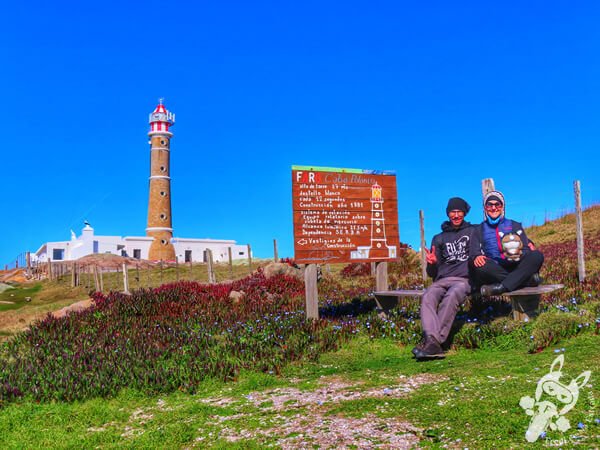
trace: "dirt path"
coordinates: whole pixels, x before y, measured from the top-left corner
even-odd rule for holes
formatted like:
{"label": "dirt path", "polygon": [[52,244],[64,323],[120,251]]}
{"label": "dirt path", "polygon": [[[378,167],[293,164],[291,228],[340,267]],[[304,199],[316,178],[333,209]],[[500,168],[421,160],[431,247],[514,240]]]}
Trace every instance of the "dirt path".
{"label": "dirt path", "polygon": [[[389,400],[406,397],[423,385],[444,381],[444,377],[431,374],[419,374],[411,377],[403,376],[390,380],[388,387],[368,388],[360,382],[350,382],[338,377],[323,377],[315,390],[302,390],[292,387],[253,392],[240,398],[230,397],[220,397],[202,398],[197,401],[212,406],[231,406],[242,412],[231,415],[213,415],[210,422],[198,430],[198,435],[192,447],[203,448],[219,439],[234,443],[250,439],[284,449],[303,449],[310,448],[333,449],[403,449],[416,448],[423,430],[401,417],[381,417],[377,414],[369,413],[359,417],[341,412],[335,412],[344,402],[370,398],[380,400],[377,410],[385,416]],[[133,411],[127,423],[119,425],[112,422],[99,427],[87,429],[90,432],[99,432],[111,427],[121,428],[123,438],[132,438],[142,435],[157,415],[177,408],[160,399],[154,407],[140,408]],[[254,423],[253,427],[246,427],[250,423]],[[255,425],[259,416],[259,426]]]}

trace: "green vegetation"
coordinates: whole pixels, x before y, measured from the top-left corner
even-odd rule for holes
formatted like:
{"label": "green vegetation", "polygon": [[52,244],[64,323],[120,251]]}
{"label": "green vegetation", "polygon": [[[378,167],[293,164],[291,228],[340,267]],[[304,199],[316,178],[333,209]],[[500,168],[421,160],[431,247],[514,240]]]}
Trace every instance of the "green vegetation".
{"label": "green vegetation", "polygon": [[[280,376],[258,373],[242,373],[235,384],[206,380],[199,386],[197,395],[175,393],[149,396],[125,389],[115,398],[69,403],[38,403],[27,401],[0,409],[0,443],[3,448],[43,447],[88,448],[99,446],[103,448],[195,447],[202,448],[263,448],[267,445],[281,445],[281,440],[293,433],[282,426],[298,415],[305,416],[308,426],[313,415],[327,419],[344,418],[358,427],[366,422],[386,423],[400,417],[412,424],[421,446],[437,448],[445,444],[452,447],[487,448],[520,448],[525,446],[524,434],[530,420],[518,403],[522,396],[533,395],[537,381],[547,371],[556,354],[551,350],[528,355],[522,349],[500,350],[457,350],[446,360],[420,364],[413,360],[407,348],[399,348],[392,340],[360,338],[352,341],[337,352],[324,354],[316,363],[305,362],[288,366]],[[543,448],[553,440],[564,440],[563,448],[580,447],[589,448],[600,446],[600,425],[595,423],[600,416],[600,384],[593,382],[583,388],[577,406],[567,415],[573,427],[564,433],[554,432],[530,447]],[[586,335],[561,343],[566,359],[563,376],[567,382],[583,371],[600,367],[600,348],[597,336]],[[282,398],[281,393],[297,389],[299,394],[290,397],[282,408],[275,407]],[[382,428],[377,434],[383,441],[392,434]],[[583,424],[582,430],[576,427],[577,422]],[[419,387],[416,381],[425,380]]]}
{"label": "green vegetation", "polygon": [[[240,266],[232,278],[227,265],[216,268],[218,282],[237,277],[239,281],[208,286],[180,280],[206,280],[206,266],[192,267],[190,276],[185,278],[184,266],[129,271],[130,289],[144,288],[144,273],[149,286],[179,279],[180,283],[135,292],[132,297],[119,294],[95,295],[95,305],[89,310],[39,322],[0,347],[0,447],[5,448],[41,447],[98,448],[252,448],[279,447],[362,448],[372,446],[451,448],[600,447],[600,386],[596,380],[600,359],[600,279],[598,266],[588,267],[588,282],[577,282],[573,239],[545,241],[546,237],[567,236],[557,223],[531,232],[547,258],[542,275],[547,281],[564,283],[566,288],[544,299],[540,316],[529,324],[512,321],[506,302],[466,305],[457,316],[453,346],[445,360],[417,363],[409,350],[419,339],[418,302],[408,302],[384,319],[377,316],[372,297],[374,283],[367,266],[325,268],[319,287],[321,319],[315,323],[303,321],[302,281],[279,275],[267,280],[259,273],[247,278],[248,266]],[[562,381],[567,383],[584,371],[592,370],[592,380],[582,388],[576,405],[566,416],[571,426],[567,431],[550,430],[534,444],[526,444],[525,433],[531,418],[518,403],[523,396],[534,396],[538,380],[547,373],[556,355],[565,355]],[[0,317],[67,304],[91,289],[93,277],[82,276],[82,287],[70,289],[70,278],[19,287],[11,292],[37,288],[31,302],[13,311],[3,311]],[[418,287],[421,278],[415,255],[409,254],[398,264],[390,265],[390,283],[395,287]],[[586,235],[586,253],[593,261],[600,258],[600,231]],[[104,288],[121,290],[122,273],[103,273]],[[231,289],[244,293],[240,298],[229,296]],[[0,327],[1,334],[10,334],[12,329]]]}
{"label": "green vegetation", "polygon": [[31,300],[31,298],[38,294],[42,288],[42,283],[35,283],[37,284],[22,287],[18,286],[12,289],[6,290],[0,293],[0,312],[20,308],[28,304]]}

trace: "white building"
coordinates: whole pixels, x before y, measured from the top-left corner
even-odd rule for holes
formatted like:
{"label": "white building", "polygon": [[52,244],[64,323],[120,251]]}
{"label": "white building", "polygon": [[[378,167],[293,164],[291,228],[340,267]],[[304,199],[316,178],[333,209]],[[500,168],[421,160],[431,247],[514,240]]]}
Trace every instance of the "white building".
{"label": "white building", "polygon": [[[153,237],[111,236],[98,236],[94,234],[94,230],[87,222],[79,238],[71,231],[71,241],[49,242],[42,245],[32,256],[32,261],[46,262],[49,258],[53,261],[62,261],[75,260],[90,254],[107,253],[141,259],[148,259],[148,253]],[[234,240],[225,240],[182,238],[173,238],[172,242],[177,257],[180,262],[204,262],[208,260],[206,250],[211,249],[214,262],[227,262],[229,258],[229,249],[231,247],[232,259],[246,259],[248,255],[248,248],[244,245],[237,245]]]}

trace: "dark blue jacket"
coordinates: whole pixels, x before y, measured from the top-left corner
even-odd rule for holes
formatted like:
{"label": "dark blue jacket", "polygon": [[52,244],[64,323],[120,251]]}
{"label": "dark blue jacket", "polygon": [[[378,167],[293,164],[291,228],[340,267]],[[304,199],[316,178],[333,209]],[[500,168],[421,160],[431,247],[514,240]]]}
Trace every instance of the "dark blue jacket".
{"label": "dark blue jacket", "polygon": [[529,252],[529,240],[525,233],[521,223],[506,218],[502,218],[497,225],[491,225],[486,221],[480,224],[478,228],[478,233],[481,244],[481,251],[480,253],[494,260],[502,265],[509,265],[518,263],[523,254]]}

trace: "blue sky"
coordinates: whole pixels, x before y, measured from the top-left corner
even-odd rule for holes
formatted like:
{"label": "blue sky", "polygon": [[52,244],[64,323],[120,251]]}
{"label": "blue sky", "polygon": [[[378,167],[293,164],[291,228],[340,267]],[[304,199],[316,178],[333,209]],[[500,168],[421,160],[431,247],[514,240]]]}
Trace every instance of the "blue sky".
{"label": "blue sky", "polygon": [[251,244],[256,257],[272,256],[272,239],[278,239],[280,256],[293,256],[291,194],[292,164],[397,171],[400,239],[416,248],[419,244],[418,210],[425,211],[427,242],[439,230],[448,196],[462,196],[474,206],[469,218],[476,223],[482,217],[480,179],[492,176],[507,198],[507,215],[528,225],[573,209],[573,180],[581,180],[584,206],[599,202],[600,96],[600,4],[596,2],[408,2],[404,1],[340,2],[58,2],[12,2],[4,6],[0,46],[4,61],[0,75],[4,113],[2,189],[4,219],[0,225],[0,264],[10,263],[20,252],[36,250],[44,241],[69,240],[71,228],[78,234],[87,219],[100,235],[140,236],[145,234],[149,175],[148,116],[161,96],[176,118],[171,158],[173,224],[175,237],[223,238]]}

